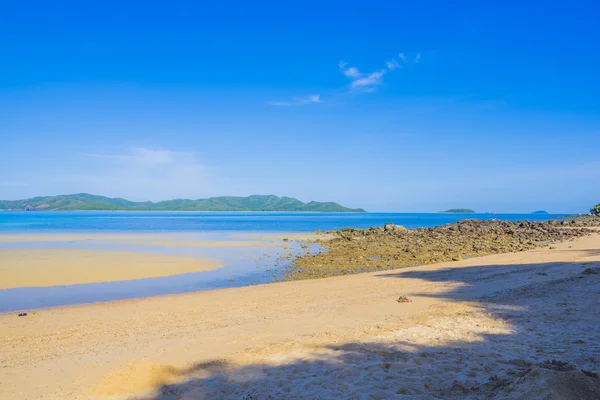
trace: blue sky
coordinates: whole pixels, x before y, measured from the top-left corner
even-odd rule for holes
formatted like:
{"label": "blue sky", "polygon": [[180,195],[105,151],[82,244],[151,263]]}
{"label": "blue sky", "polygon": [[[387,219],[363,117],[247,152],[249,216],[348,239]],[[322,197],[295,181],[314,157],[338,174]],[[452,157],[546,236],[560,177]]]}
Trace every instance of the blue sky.
{"label": "blue sky", "polygon": [[147,3],[115,1],[94,2],[4,2],[0,9],[0,199],[82,192],[124,197],[136,200],[205,197],[223,195],[278,194],[309,200],[333,201],[374,211],[436,211],[452,207],[469,207],[481,211],[527,212],[540,209],[556,212],[585,212],[600,199],[600,51],[599,5],[594,2],[393,1],[369,3],[327,1],[253,2],[165,2]]}

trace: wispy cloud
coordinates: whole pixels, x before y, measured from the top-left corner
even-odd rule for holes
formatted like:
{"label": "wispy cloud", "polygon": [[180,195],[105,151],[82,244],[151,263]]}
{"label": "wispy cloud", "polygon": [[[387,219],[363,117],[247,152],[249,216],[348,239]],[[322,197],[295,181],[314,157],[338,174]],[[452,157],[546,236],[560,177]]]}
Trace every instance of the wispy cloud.
{"label": "wispy cloud", "polygon": [[[366,73],[361,71],[358,67],[351,65],[346,61],[342,60],[338,63],[338,67],[343,75],[350,80],[349,87],[333,92],[327,98],[329,105],[336,100],[331,98],[348,92],[373,92],[383,81],[384,76],[388,73],[398,69],[403,68],[402,63],[409,63],[407,56],[403,53],[399,53],[398,58],[401,62],[398,61],[394,58],[384,63],[384,67],[378,70]],[[284,107],[310,104],[315,103],[324,103],[320,95],[310,95],[312,96],[296,97],[289,101],[266,101],[267,105]],[[420,51],[414,58],[414,63],[418,63],[421,57]]]}
{"label": "wispy cloud", "polygon": [[196,162],[194,153],[186,152],[177,152],[166,150],[156,150],[144,148],[133,148],[130,154],[113,154],[91,153],[80,153],[80,155],[93,158],[101,159],[114,160],[129,164],[132,166],[145,167],[154,167],[167,165],[175,163],[183,163],[192,164],[198,167],[202,166]]}
{"label": "wispy cloud", "polygon": [[341,71],[345,76],[351,80],[350,86],[353,90],[359,88],[371,91],[375,88],[374,87],[380,84],[384,75],[385,75],[388,70],[391,71],[399,67],[398,63],[393,60],[386,63],[386,69],[382,69],[371,73],[362,73],[358,68],[351,66],[345,61],[341,61],[339,64]]}
{"label": "wispy cloud", "polygon": [[401,66],[395,59],[391,59],[393,60],[386,62],[386,66],[390,71],[394,70],[398,68],[401,68]]}
{"label": "wispy cloud", "polygon": [[358,69],[354,67],[349,67],[351,68],[343,69],[343,71],[344,75],[349,78],[357,78],[361,76],[361,75]]}
{"label": "wispy cloud", "polygon": [[381,70],[369,74],[354,80],[351,83],[351,87],[355,88],[357,87],[372,86],[380,84],[383,77],[386,72],[385,70]]}
{"label": "wispy cloud", "polygon": [[281,106],[286,107],[284,106],[304,105],[314,103],[322,103],[322,101],[319,94],[315,95],[312,95],[304,97],[299,97],[295,98],[290,101],[272,101],[266,102],[267,105],[276,106]]}
{"label": "wispy cloud", "polygon": [[[207,190],[208,182],[212,179],[209,175],[209,168],[199,162],[195,153],[137,147],[125,153],[78,153],[89,161],[81,164],[87,172],[79,174],[77,173],[65,178],[65,182],[86,192],[141,199],[153,198],[157,199],[180,196],[190,198],[197,198]],[[159,189],[160,193],[155,191]]]}
{"label": "wispy cloud", "polygon": [[[409,63],[408,57],[407,57],[405,53],[399,53],[399,56],[398,56],[401,61],[405,63]],[[419,63],[419,62],[421,59],[422,52],[418,52],[413,59],[414,63]]]}

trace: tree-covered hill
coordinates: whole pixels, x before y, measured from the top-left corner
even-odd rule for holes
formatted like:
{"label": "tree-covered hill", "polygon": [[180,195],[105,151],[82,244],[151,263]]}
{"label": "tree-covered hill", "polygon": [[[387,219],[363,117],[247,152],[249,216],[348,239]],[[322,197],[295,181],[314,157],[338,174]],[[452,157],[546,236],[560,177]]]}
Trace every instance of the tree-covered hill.
{"label": "tree-covered hill", "polygon": [[475,213],[475,211],[471,209],[461,208],[457,208],[455,209],[451,209],[443,211],[440,211],[440,213]]}
{"label": "tree-covered hill", "polygon": [[159,211],[269,211],[302,212],[365,212],[361,209],[351,209],[332,202],[317,202],[313,201],[305,203],[294,198],[271,195],[254,195],[246,197],[235,197],[227,196],[193,200],[187,199],[178,199],[155,202],[135,202],[120,198],[110,198],[101,196],[83,193],[79,194],[39,197],[27,199],[10,201],[0,201],[0,209],[32,210],[116,210]]}

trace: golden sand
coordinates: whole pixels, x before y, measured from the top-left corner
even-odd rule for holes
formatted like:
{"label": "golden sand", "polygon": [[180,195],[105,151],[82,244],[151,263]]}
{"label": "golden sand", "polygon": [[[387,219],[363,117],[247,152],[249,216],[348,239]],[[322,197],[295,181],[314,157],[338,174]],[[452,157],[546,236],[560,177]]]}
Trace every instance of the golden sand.
{"label": "golden sand", "polygon": [[0,234],[0,242],[5,243],[32,242],[46,242],[93,241],[118,240],[154,239],[193,238],[191,234],[180,233],[164,234],[152,234],[148,233],[138,234],[116,233],[78,233],[74,234],[54,233],[18,233],[14,234]]}
{"label": "golden sand", "polygon": [[[284,235],[270,235],[266,236],[256,234],[230,235],[231,240],[219,240],[199,238],[198,235],[182,233],[153,234],[149,233],[135,234],[108,234],[98,233],[66,234],[40,234],[22,234],[0,235],[0,243],[61,243],[70,242],[82,244],[125,245],[159,246],[164,247],[239,247],[262,246],[280,245]],[[308,238],[310,234],[302,236]],[[299,240],[295,235],[294,240]]]}
{"label": "golden sand", "polygon": [[0,249],[0,289],[23,287],[33,287],[77,284],[129,280],[158,277],[216,269],[223,265],[218,261],[207,258],[198,258],[189,256],[167,255],[127,251],[113,251],[78,249],[12,249]]}
{"label": "golden sand", "polygon": [[126,240],[114,241],[108,240],[103,243],[109,244],[128,245],[139,245],[173,247],[209,247],[213,248],[218,247],[240,247],[263,246],[273,246],[280,245],[280,243],[263,241],[243,241],[235,240],[237,241],[225,240],[220,241],[214,240],[158,240]]}
{"label": "golden sand", "polygon": [[[275,284],[42,310],[20,318],[13,313],[0,315],[0,398],[15,399],[61,398],[100,399],[218,398],[223,399],[258,398],[395,398],[399,395],[416,398],[490,398],[492,392],[537,368],[538,363],[554,359],[572,363],[577,369],[598,372],[594,360],[600,359],[600,343],[598,335],[600,275],[584,275],[584,269],[600,266],[600,234],[546,248],[397,270]],[[513,398],[542,398],[540,393],[521,394],[516,387]],[[413,300],[407,304],[396,302],[401,295]]]}

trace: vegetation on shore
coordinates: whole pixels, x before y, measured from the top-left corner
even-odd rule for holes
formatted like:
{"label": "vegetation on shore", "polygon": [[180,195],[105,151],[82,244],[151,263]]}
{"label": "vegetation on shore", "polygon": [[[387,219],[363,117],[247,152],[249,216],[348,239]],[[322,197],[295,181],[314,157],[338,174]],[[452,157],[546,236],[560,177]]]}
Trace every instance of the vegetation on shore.
{"label": "vegetation on shore", "polygon": [[457,208],[453,209],[449,209],[444,211],[440,211],[440,213],[476,213],[474,210],[465,208]]}
{"label": "vegetation on shore", "polygon": [[185,199],[179,199],[156,202],[135,202],[120,198],[110,198],[101,196],[82,193],[80,194],[38,197],[23,200],[5,201],[0,200],[0,209],[9,209],[34,211],[39,210],[84,210],[113,211],[125,210],[130,211],[268,211],[291,212],[366,212],[362,209],[350,209],[333,202],[317,202],[313,201],[306,203],[294,198],[271,195],[254,195],[246,197],[235,197],[227,196],[193,200]]}
{"label": "vegetation on shore", "polygon": [[600,219],[593,217],[582,217],[571,220],[536,222],[523,221],[517,222],[494,220],[465,220],[455,223],[432,228],[407,229],[393,224],[365,229],[355,229],[333,230],[316,241],[322,246],[323,252],[298,257],[286,272],[286,280],[307,279],[393,269],[449,261],[455,261],[492,254],[524,251],[556,242],[569,240],[589,234],[591,230],[585,228],[600,226]]}
{"label": "vegetation on shore", "polygon": [[590,209],[590,213],[596,215],[600,215],[600,203],[598,203]]}

